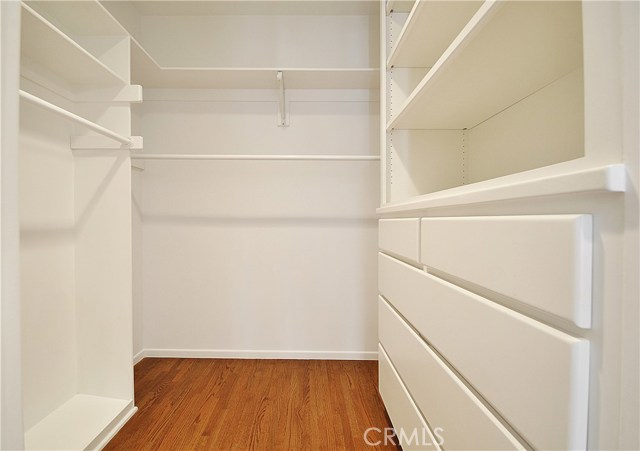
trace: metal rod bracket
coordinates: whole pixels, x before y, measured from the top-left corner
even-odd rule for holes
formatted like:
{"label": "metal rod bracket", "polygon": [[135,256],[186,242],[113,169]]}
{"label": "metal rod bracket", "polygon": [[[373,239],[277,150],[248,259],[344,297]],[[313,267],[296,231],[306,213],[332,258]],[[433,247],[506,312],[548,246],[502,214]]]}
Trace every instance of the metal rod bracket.
{"label": "metal rod bracket", "polygon": [[284,75],[282,71],[278,71],[276,76],[278,83],[278,97],[279,105],[278,122],[278,126],[283,127],[289,127],[289,120],[288,113],[286,107],[285,92],[284,79]]}

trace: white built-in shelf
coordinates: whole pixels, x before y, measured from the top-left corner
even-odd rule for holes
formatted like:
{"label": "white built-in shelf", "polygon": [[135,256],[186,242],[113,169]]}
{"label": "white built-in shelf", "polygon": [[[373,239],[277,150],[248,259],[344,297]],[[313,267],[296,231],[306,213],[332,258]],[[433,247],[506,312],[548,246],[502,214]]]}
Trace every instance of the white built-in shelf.
{"label": "white built-in shelf", "polygon": [[133,401],[79,394],[73,397],[31,428],[25,434],[25,450],[85,450],[91,445],[99,445],[95,441],[97,437],[101,437],[105,431],[112,428],[116,423],[134,412]]}
{"label": "white built-in shelf", "polygon": [[111,14],[96,0],[70,1],[46,1],[38,0],[36,1],[25,1],[26,4],[67,34],[78,36],[128,36],[127,32]]}
{"label": "white built-in shelf", "polygon": [[178,88],[201,89],[275,89],[279,86],[276,77],[277,71],[282,71],[284,75],[285,88],[290,89],[376,89],[379,85],[379,70],[375,68],[247,68],[183,67],[161,67],[144,49],[139,43],[133,40],[131,75],[132,83],[139,84],[146,88]]}
{"label": "white built-in shelf", "polygon": [[581,2],[502,2],[486,1],[414,90],[398,113],[388,124],[387,129],[464,129],[473,127],[581,66],[582,62]]}
{"label": "white built-in shelf", "polygon": [[483,1],[456,1],[452,2],[423,0],[415,2],[413,8],[402,29],[387,61],[387,68],[396,67],[432,67],[438,59],[473,16],[481,5]]}
{"label": "white built-in shelf", "polygon": [[624,164],[616,164],[594,167],[587,167],[578,160],[574,162],[566,162],[551,166],[448,189],[395,202],[387,203],[377,210],[378,214],[394,214],[432,208],[436,208],[492,202],[581,193],[617,193],[626,191],[626,169]]}
{"label": "white built-in shelf", "polygon": [[28,63],[43,68],[64,81],[79,89],[116,86],[123,86],[128,84],[113,71],[83,48],[68,36],[26,4],[22,4],[22,34],[21,38],[22,58]]}

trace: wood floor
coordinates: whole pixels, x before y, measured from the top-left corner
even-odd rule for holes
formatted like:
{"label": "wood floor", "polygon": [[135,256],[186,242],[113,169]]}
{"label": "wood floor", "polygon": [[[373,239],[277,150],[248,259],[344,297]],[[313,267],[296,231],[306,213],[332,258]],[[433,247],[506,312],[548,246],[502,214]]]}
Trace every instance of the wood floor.
{"label": "wood floor", "polygon": [[[220,450],[286,450],[399,449],[394,446],[368,446],[363,435],[368,428],[387,429],[390,425],[377,391],[377,362],[370,361],[181,359],[145,359],[135,366],[135,396],[139,410],[109,444],[105,450],[193,450],[197,449]],[[370,444],[382,439],[382,433],[371,430],[368,436]]]}

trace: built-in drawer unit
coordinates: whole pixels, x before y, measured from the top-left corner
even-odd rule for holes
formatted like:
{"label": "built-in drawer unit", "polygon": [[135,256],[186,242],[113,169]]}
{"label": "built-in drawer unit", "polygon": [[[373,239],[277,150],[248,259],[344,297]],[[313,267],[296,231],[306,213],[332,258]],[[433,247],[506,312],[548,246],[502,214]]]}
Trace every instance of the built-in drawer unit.
{"label": "built-in drawer unit", "polygon": [[[379,391],[395,429],[395,438],[402,446],[404,450],[427,450],[436,451],[441,449],[439,444],[443,443],[440,435],[434,436],[401,380],[401,379],[383,348],[379,344]],[[366,438],[371,444],[384,440],[384,437],[394,437],[388,431],[370,431]],[[382,434],[378,438],[374,433]]]}
{"label": "built-in drawer unit", "polygon": [[379,247],[381,251],[408,260],[418,263],[420,246],[419,242],[420,222],[420,218],[403,218],[401,219],[383,219],[379,221]]}
{"label": "built-in drawer unit", "polygon": [[381,294],[478,393],[532,446],[539,449],[581,449],[586,447],[589,359],[589,344],[587,340],[576,338],[383,254],[379,254],[379,288]]}
{"label": "built-in drawer unit", "polygon": [[421,263],[427,266],[459,278],[573,322],[580,327],[589,328],[591,321],[591,293],[592,227],[590,215],[534,215],[524,216],[433,218],[421,219]]}
{"label": "built-in drawer unit", "polygon": [[[402,380],[437,437],[442,438],[442,446],[448,450],[486,450],[525,449],[522,445],[464,384],[386,302],[380,297],[379,304],[379,339]],[[382,390],[386,382],[381,378],[380,385]]]}

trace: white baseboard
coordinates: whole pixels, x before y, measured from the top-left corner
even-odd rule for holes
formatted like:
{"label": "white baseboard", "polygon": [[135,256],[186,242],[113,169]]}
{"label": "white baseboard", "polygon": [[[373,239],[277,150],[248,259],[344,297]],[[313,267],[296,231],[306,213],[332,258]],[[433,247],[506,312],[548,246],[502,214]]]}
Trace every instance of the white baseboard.
{"label": "white baseboard", "polygon": [[134,406],[133,401],[131,401],[129,406],[127,410],[120,415],[119,419],[117,418],[114,422],[104,433],[104,435],[97,445],[91,446],[87,449],[93,449],[97,451],[101,451],[109,442],[122,428],[131,418],[138,410],[138,407]]}
{"label": "white baseboard", "polygon": [[197,349],[144,349],[134,356],[134,365],[145,357],[166,358],[205,358],[248,359],[292,359],[315,360],[378,360],[378,355],[377,351],[296,351],[262,350],[219,350]]}
{"label": "white baseboard", "polygon": [[143,349],[133,356],[133,365],[135,365],[141,361],[145,356],[145,350]]}

